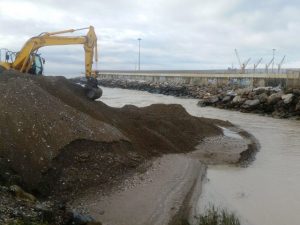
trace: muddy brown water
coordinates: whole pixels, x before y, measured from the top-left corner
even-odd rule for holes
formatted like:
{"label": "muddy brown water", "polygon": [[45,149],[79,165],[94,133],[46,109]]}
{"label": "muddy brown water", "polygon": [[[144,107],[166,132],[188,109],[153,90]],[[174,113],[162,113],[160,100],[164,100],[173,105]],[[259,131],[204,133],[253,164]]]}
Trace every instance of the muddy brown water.
{"label": "muddy brown water", "polygon": [[103,96],[100,100],[111,106],[119,107],[129,104],[140,106],[147,106],[154,103],[164,103],[168,104],[173,103],[182,104],[191,115],[228,120],[254,135],[261,145],[261,149],[257,154],[254,162],[246,168],[241,168],[229,166],[209,166],[207,173],[207,180],[203,188],[203,192],[199,200],[198,207],[199,212],[203,211],[208,205],[213,204],[218,206],[225,207],[235,212],[240,217],[242,224],[257,225],[281,225],[285,224],[294,225],[300,225],[300,125],[300,121],[276,119],[252,114],[245,114],[233,111],[227,111],[209,107],[205,108],[201,108],[197,106],[197,100],[178,98],[138,91],[127,90],[114,88],[103,88]]}

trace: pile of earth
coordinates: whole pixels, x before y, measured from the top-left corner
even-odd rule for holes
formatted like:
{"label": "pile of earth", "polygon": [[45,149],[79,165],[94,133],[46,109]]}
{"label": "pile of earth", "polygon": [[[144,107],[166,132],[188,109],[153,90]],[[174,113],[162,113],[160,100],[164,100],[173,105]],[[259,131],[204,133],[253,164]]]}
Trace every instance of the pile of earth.
{"label": "pile of earth", "polygon": [[110,190],[147,160],[162,154],[188,152],[194,150],[194,148],[203,138],[222,134],[222,130],[217,125],[227,122],[190,116],[180,105],[163,105],[159,104],[141,108],[128,105],[121,108],[112,108],[99,101],[90,101],[85,97],[84,88],[62,77],[45,77],[20,74],[13,72],[5,72],[0,78],[0,182],[4,184],[17,184],[37,196],[60,200],[66,202],[80,194],[95,189],[104,193]]}

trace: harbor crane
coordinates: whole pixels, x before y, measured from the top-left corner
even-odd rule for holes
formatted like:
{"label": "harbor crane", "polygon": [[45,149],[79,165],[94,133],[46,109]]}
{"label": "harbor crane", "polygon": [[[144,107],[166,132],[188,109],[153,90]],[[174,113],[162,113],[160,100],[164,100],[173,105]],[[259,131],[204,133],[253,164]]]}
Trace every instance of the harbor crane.
{"label": "harbor crane", "polygon": [[274,62],[274,56],[267,65],[266,63],[266,73],[270,72],[269,71],[269,69],[270,65]]}
{"label": "harbor crane", "polygon": [[283,64],[286,58],[286,56],[284,56],[278,65],[278,72],[279,74],[282,67],[282,63]]}
{"label": "harbor crane", "polygon": [[257,68],[260,64],[262,62],[263,58],[260,58],[256,64],[254,64],[254,73],[255,73]]}
{"label": "harbor crane", "polygon": [[251,59],[252,58],[250,58],[242,63],[242,62],[241,60],[237,49],[235,49],[235,53],[238,60],[239,66],[240,64],[241,73],[243,73],[244,75],[245,71],[245,70]]}

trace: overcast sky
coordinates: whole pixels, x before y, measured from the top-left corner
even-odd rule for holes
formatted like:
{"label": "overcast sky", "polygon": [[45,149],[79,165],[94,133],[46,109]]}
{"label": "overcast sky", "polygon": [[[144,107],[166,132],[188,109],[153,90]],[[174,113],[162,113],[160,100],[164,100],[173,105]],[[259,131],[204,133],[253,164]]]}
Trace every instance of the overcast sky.
{"label": "overcast sky", "polygon": [[[141,69],[226,69],[234,63],[237,68],[237,60],[233,49],[238,48],[242,61],[251,57],[250,67],[263,56],[263,67],[272,57],[272,49],[276,48],[276,64],[280,61],[283,56],[288,55],[284,67],[300,67],[300,0],[294,0],[136,0],[45,0],[41,1],[33,0],[0,0],[0,47],[18,51],[27,39],[43,32],[85,27],[91,25],[95,27],[98,38],[100,60],[97,69],[117,69],[136,70],[138,60],[138,43],[137,38],[142,38],[141,45]],[[72,74],[77,75],[84,71],[84,52],[82,46],[43,47],[40,52],[46,59],[45,69],[47,74]],[[79,31],[78,35],[85,34]]]}

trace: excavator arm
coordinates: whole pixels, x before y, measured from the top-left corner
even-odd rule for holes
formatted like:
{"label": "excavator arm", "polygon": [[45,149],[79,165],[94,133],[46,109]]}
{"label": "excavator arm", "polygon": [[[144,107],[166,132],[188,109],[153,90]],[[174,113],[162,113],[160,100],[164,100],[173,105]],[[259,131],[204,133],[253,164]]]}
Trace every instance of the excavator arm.
{"label": "excavator arm", "polygon": [[[42,47],[48,46],[69,45],[74,45],[79,44],[83,45],[85,53],[85,74],[87,79],[86,92],[87,96],[93,100],[99,98],[102,94],[102,90],[98,88],[98,83],[95,77],[95,74],[92,74],[92,69],[93,59],[95,55],[95,61],[98,61],[97,42],[97,37],[93,26],[91,26],[87,28],[77,29],[73,29],[55,32],[49,33],[43,33],[38,36],[30,38],[24,45],[20,51],[16,55],[14,61],[10,63],[6,62],[0,64],[4,69],[12,69],[17,70],[23,73],[27,73],[32,71],[33,66],[35,66],[35,59],[38,55],[36,54],[38,50]],[[88,29],[87,35],[83,36],[60,36],[60,34],[71,33],[84,29]]]}
{"label": "excavator arm", "polygon": [[18,70],[21,72],[28,72],[32,62],[31,56],[33,52],[34,54],[39,48],[47,46],[67,45],[71,45],[80,44],[84,46],[85,54],[85,73],[87,77],[91,76],[92,70],[93,57],[95,54],[95,59],[97,62],[97,37],[94,30],[94,27],[90,26],[88,32],[86,36],[73,37],[69,36],[58,36],[58,34],[71,33],[80,29],[75,30],[75,29],[68,30],[50,33],[44,33],[36,37],[34,37],[28,40],[23,47],[18,53],[16,57],[14,62],[12,63],[11,68]]}

